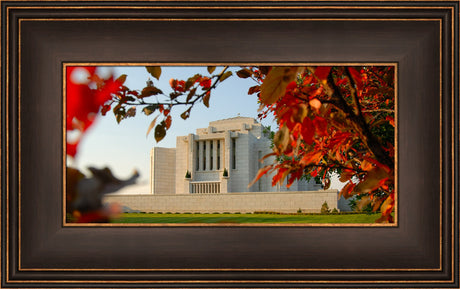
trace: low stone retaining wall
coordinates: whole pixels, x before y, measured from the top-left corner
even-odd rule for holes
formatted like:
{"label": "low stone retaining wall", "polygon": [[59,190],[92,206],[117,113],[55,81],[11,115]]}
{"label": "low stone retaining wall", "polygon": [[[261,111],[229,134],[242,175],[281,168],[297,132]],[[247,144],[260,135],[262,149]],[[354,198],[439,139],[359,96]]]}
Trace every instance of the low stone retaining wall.
{"label": "low stone retaining wall", "polygon": [[244,213],[259,211],[268,211],[290,213],[296,213],[300,208],[303,212],[310,213],[319,212],[323,203],[326,202],[331,210],[338,207],[338,190],[323,190],[319,191],[302,191],[242,193],[198,194],[156,195],[115,195],[117,194],[106,195],[103,200],[104,204],[117,203],[121,205],[124,211],[156,212],[187,213],[212,213],[216,212],[221,213],[228,212],[233,213],[237,212]]}

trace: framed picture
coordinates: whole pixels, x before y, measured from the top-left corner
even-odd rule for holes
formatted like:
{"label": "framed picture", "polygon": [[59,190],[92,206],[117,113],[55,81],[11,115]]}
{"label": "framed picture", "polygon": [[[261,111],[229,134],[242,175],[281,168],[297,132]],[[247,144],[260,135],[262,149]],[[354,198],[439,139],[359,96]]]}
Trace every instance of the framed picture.
{"label": "framed picture", "polygon": [[[2,287],[124,287],[128,288],[151,287],[246,287],[329,288],[410,287],[459,288],[458,231],[458,67],[459,1],[370,1],[366,2],[330,1],[259,2],[223,1],[214,2],[186,1],[91,2],[87,1],[2,1],[1,118],[2,129],[1,276]],[[66,159],[64,141],[66,129],[63,125],[65,63],[112,63],[118,64],[153,63],[212,65],[231,63],[256,63],[294,65],[301,63],[397,63],[398,103],[396,149],[397,153],[398,225],[389,227],[293,226],[166,226],[156,227],[134,226],[66,226],[63,216]]]}
{"label": "framed picture", "polygon": [[[137,226],[240,226],[338,226],[397,226],[397,211],[394,191],[398,191],[394,167],[397,157],[395,152],[397,97],[396,93],[397,63],[358,63],[343,65],[298,63],[294,66],[249,65],[195,66],[148,63],[113,66],[109,63],[95,63],[90,66],[64,63],[66,108],[63,117],[66,134],[63,141],[66,148],[64,204],[64,226],[110,225]],[[273,103],[265,103],[267,83],[286,77],[285,72],[292,75],[284,97]]]}

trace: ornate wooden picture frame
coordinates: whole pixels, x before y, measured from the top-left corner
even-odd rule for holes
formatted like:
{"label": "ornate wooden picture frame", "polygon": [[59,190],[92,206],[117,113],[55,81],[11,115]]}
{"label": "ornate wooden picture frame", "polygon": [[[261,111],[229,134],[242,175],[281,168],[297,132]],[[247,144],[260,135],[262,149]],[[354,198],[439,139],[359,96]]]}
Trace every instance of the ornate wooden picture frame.
{"label": "ornate wooden picture frame", "polygon": [[[224,1],[209,2],[199,1],[1,1],[2,52],[1,61],[1,138],[2,184],[1,197],[2,287],[270,287],[349,287],[416,287],[459,288],[458,203],[459,74],[458,49],[459,1],[294,1],[290,2]],[[63,136],[62,117],[63,101],[62,64],[66,62],[114,62],[125,63],[159,62],[170,63],[238,63],[385,62],[398,63],[398,198],[398,225],[391,227],[65,227],[62,220],[63,160]]]}

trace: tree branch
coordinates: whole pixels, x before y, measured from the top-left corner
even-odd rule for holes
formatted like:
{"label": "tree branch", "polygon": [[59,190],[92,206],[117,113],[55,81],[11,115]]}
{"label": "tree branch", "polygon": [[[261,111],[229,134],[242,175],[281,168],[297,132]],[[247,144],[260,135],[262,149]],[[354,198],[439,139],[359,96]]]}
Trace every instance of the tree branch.
{"label": "tree branch", "polygon": [[[333,92],[332,98],[338,99],[336,106],[344,111],[349,119],[360,129],[360,132],[364,137],[363,141],[379,162],[387,166],[391,169],[395,168],[394,167],[394,161],[388,155],[383,148],[381,144],[375,135],[371,131],[364,118],[361,111],[360,106],[357,107],[357,112],[356,114],[343,97],[339,89],[335,83],[332,74],[332,69],[328,76],[328,85],[332,86]],[[359,100],[355,97],[355,102],[359,104]]]}

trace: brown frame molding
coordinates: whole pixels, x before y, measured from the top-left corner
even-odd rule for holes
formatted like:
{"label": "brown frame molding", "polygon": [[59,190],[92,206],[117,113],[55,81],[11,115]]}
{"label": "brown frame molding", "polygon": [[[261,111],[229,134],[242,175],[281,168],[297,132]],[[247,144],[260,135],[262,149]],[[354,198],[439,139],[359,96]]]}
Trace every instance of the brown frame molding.
{"label": "brown frame molding", "polygon": [[[459,1],[430,2],[426,1],[306,1],[288,2],[219,1],[211,3],[200,1],[98,1],[1,1],[2,52],[1,65],[2,186],[1,197],[2,287],[362,287],[422,287],[459,288],[458,235],[458,49]],[[250,63],[363,62],[398,63],[399,104],[398,113],[398,174],[400,191],[397,227],[168,227],[67,227],[62,222],[62,108],[62,64],[67,62]]]}

